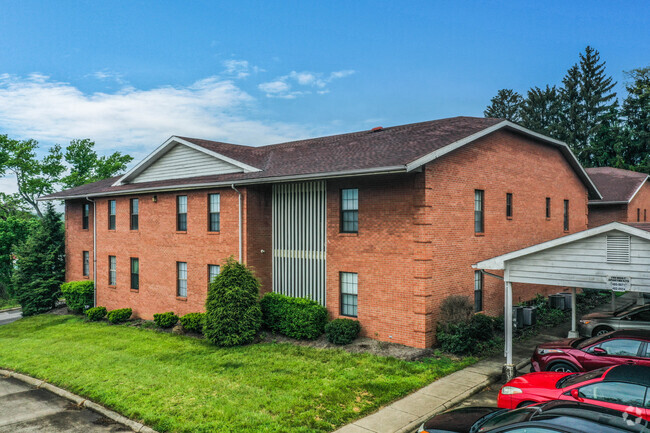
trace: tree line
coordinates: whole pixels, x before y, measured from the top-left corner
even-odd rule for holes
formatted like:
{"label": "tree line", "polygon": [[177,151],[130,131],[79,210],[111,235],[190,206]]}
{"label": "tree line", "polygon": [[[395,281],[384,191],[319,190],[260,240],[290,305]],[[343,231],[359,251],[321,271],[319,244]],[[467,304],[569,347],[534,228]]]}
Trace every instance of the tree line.
{"label": "tree line", "polygon": [[602,60],[598,51],[588,45],[584,52],[579,54],[579,61],[568,69],[560,86],[547,84],[542,88],[536,86],[529,89],[525,97],[512,89],[500,89],[484,111],[486,117],[503,118],[517,123],[529,129],[566,142],[583,165],[587,167],[607,166],[650,173],[650,66],[634,69],[625,73],[627,80],[625,86],[626,94],[620,102],[614,89],[617,83],[606,72],[606,62]]}

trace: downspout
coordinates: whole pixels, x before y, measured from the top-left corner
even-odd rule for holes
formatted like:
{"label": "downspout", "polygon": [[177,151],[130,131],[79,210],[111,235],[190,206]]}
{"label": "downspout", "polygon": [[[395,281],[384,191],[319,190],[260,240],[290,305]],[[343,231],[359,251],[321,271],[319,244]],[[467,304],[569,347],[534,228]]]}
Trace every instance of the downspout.
{"label": "downspout", "polygon": [[239,262],[242,263],[242,195],[240,191],[232,183],[231,188],[238,193],[238,220],[239,246]]}
{"label": "downspout", "polygon": [[97,286],[96,288],[97,280],[96,274],[97,268],[97,264],[96,241],[96,201],[90,199],[86,196],[86,200],[93,203],[93,286],[94,294],[93,307],[97,307]]}

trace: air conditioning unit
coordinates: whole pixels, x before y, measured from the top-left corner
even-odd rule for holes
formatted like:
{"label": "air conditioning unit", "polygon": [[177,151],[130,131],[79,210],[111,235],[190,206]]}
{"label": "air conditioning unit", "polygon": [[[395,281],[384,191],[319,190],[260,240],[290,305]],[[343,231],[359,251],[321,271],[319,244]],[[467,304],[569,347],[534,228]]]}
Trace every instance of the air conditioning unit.
{"label": "air conditioning unit", "polygon": [[572,293],[558,293],[563,296],[564,296],[565,300],[564,302],[565,304],[565,310],[570,310],[571,308],[572,297]]}
{"label": "air conditioning unit", "polygon": [[566,309],[566,299],[564,295],[560,294],[552,294],[554,295],[549,295],[549,299],[550,307],[555,309],[564,310]]}
{"label": "air conditioning unit", "polygon": [[512,310],[513,314],[513,326],[515,329],[519,329],[523,328],[524,324],[524,307],[519,306],[515,306]]}
{"label": "air conditioning unit", "polygon": [[523,310],[523,322],[524,326],[532,326],[536,324],[537,316],[537,307],[524,307]]}

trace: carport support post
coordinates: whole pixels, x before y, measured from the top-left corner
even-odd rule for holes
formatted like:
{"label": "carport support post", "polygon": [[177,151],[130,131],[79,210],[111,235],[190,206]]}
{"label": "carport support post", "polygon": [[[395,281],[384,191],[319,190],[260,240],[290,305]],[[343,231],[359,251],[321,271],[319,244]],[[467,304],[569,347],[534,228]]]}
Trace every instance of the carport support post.
{"label": "carport support post", "polygon": [[572,325],[571,329],[568,334],[568,338],[578,338],[577,325],[577,310],[576,305],[577,289],[572,287],[571,310],[571,321]]}
{"label": "carport support post", "polygon": [[[512,289],[511,283],[504,277],[505,287],[505,310],[504,314],[505,330],[505,351],[506,363],[504,366],[503,371],[505,375],[506,381],[508,381],[514,378],[516,374],[516,368],[513,362],[512,350],[513,330],[513,316],[512,312],[513,308]],[[506,269],[506,275],[508,273]]]}

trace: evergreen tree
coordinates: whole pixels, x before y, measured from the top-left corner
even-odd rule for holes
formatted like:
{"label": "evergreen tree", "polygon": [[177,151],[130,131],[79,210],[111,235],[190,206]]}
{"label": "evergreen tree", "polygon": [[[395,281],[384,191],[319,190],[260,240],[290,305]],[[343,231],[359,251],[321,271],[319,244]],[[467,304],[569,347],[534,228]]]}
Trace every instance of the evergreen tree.
{"label": "evergreen tree", "polygon": [[625,86],[628,94],[623,103],[622,113],[625,118],[627,128],[629,135],[629,160],[630,164],[637,166],[639,171],[650,173],[650,67],[634,69],[626,74],[633,80]]}
{"label": "evergreen tree", "polygon": [[620,113],[617,105],[615,105],[605,114],[601,116],[600,123],[591,142],[589,157],[582,163],[588,167],[598,167],[607,166],[625,169],[635,169],[634,165],[630,163],[629,150],[626,130],[625,126],[620,117]]}
{"label": "evergreen tree", "polygon": [[521,124],[525,127],[534,131],[553,137],[558,136],[558,126],[560,117],[561,103],[560,94],[555,86],[551,87],[547,85],[546,88],[542,89],[535,87],[528,91],[527,97],[522,106],[521,113]]}
{"label": "evergreen tree", "polygon": [[523,100],[522,96],[518,93],[511,89],[502,89],[498,91],[496,96],[491,99],[491,104],[484,110],[484,116],[490,118],[500,118],[509,120],[513,122],[520,122],[521,118],[520,112]]}
{"label": "evergreen tree", "polygon": [[65,263],[64,227],[60,214],[56,213],[52,204],[48,203],[46,210],[37,227],[28,237],[25,242],[21,243],[16,249],[16,266],[13,273],[12,282],[16,298],[21,305],[23,315],[28,316],[45,312],[53,308],[60,295],[60,286],[64,281]]}

